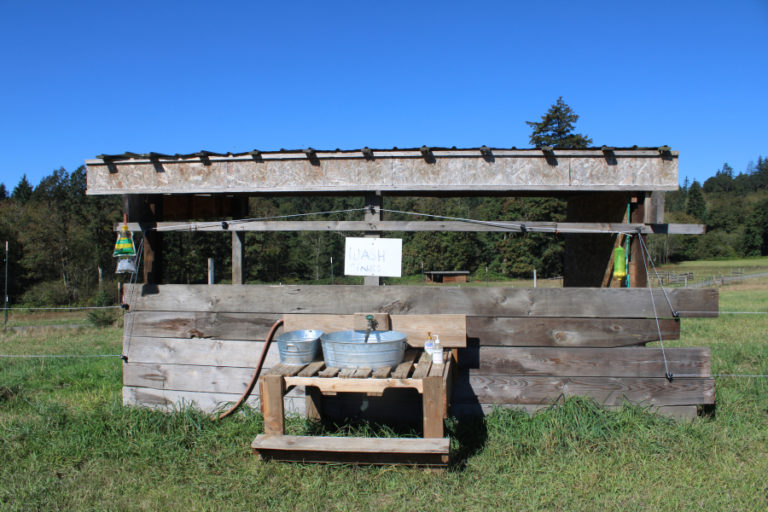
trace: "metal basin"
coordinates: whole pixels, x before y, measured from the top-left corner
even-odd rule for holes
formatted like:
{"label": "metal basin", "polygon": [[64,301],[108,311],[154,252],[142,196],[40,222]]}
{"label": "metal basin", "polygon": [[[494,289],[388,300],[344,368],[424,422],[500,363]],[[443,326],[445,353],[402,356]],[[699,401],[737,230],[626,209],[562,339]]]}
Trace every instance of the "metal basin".
{"label": "metal basin", "polygon": [[279,354],[281,363],[287,365],[304,365],[318,359],[319,340],[324,331],[318,330],[297,330],[285,332],[274,339],[278,345]]}
{"label": "metal basin", "polygon": [[368,368],[395,367],[403,360],[407,338],[406,334],[396,331],[371,331],[366,344],[366,330],[347,330],[325,333],[321,337],[324,359],[327,367],[346,368]]}

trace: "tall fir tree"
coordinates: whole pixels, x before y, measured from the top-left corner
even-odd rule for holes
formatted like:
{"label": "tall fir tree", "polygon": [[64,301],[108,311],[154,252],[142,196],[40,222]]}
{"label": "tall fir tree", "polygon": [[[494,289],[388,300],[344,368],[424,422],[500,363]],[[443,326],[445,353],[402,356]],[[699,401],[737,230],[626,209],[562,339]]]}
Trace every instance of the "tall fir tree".
{"label": "tall fir tree", "polygon": [[699,220],[704,221],[706,216],[706,205],[703,193],[702,192],[702,188],[698,181],[694,180],[688,191],[687,200],[686,213],[694,217]]}
{"label": "tall fir tree", "polygon": [[16,200],[23,205],[27,203],[31,197],[33,192],[33,189],[26,176],[25,173],[13,191],[11,197]]}
{"label": "tall fir tree", "polygon": [[559,96],[555,104],[551,106],[545,115],[541,117],[541,122],[525,122],[532,127],[532,132],[529,140],[532,145],[536,147],[549,146],[562,149],[587,148],[592,143],[592,139],[585,135],[573,133],[574,126],[579,117]]}

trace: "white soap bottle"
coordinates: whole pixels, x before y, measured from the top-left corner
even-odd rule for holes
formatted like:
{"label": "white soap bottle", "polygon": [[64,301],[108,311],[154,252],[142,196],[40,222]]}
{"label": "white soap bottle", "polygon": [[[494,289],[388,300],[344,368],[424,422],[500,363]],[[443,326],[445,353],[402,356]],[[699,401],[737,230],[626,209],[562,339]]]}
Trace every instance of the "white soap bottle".
{"label": "white soap bottle", "polygon": [[433,364],[444,364],[444,360],[443,351],[441,344],[440,345],[439,335],[435,335],[434,338],[432,357]]}

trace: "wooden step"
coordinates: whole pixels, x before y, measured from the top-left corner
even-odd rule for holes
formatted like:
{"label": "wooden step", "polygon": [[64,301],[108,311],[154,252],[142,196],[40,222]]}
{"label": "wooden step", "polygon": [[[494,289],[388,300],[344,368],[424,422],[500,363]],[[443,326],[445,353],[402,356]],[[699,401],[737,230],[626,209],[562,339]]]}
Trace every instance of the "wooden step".
{"label": "wooden step", "polygon": [[313,463],[341,463],[387,465],[394,464],[405,464],[431,466],[447,466],[449,461],[449,451],[450,443],[448,438],[362,438],[340,437],[269,435],[257,435],[251,446],[254,452],[264,460]]}

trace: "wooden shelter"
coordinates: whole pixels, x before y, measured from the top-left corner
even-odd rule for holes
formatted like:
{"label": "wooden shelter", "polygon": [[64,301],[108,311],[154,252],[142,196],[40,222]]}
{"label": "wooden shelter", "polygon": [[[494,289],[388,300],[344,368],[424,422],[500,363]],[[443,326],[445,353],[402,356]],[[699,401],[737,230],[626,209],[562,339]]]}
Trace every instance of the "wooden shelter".
{"label": "wooden shelter", "polygon": [[464,283],[468,282],[470,271],[437,271],[433,270],[431,271],[425,271],[425,281],[429,283]]}
{"label": "wooden shelter", "polygon": [[[87,162],[88,194],[123,194],[131,228],[145,230],[143,284],[126,287],[124,303],[130,304],[125,323],[124,404],[169,408],[186,402],[210,411],[236,399],[246,386],[271,323],[285,315],[353,315],[362,311],[397,315],[466,315],[466,347],[458,350],[451,414],[481,414],[496,405],[536,409],[567,395],[587,395],[610,407],[629,401],[678,415],[695,415],[697,406],[715,402],[708,348],[667,348],[665,360],[659,347],[645,347],[648,342],[679,338],[681,317],[718,315],[718,291],[709,289],[649,290],[638,237],[651,233],[701,234],[703,226],[663,223],[663,192],[677,188],[677,153],[667,148],[600,148],[577,150],[472,148],[419,148],[411,149],[332,151],[307,150],[232,154],[199,153],[188,155],[137,154],[105,155]],[[243,244],[245,231],[301,231],[362,231],[373,237],[392,231],[547,231],[567,237],[563,289],[546,289],[391,286],[277,286],[244,284]],[[481,195],[551,195],[568,199],[568,218],[562,223],[505,220],[489,223],[470,223],[451,220],[384,221],[381,211],[388,194],[452,196]],[[163,230],[232,231],[232,285],[195,285],[161,284]],[[316,221],[286,220],[233,222],[247,217],[247,197],[261,194],[364,194],[367,208],[358,221]],[[631,233],[630,264],[631,288],[618,288],[611,278],[612,250]],[[300,385],[284,397],[287,410],[304,413],[308,408]],[[361,400],[329,400],[328,412],[359,413]],[[276,350],[268,356],[267,368],[278,364]],[[366,278],[366,285],[378,285],[378,278]],[[212,221],[179,222],[194,217]]]}

